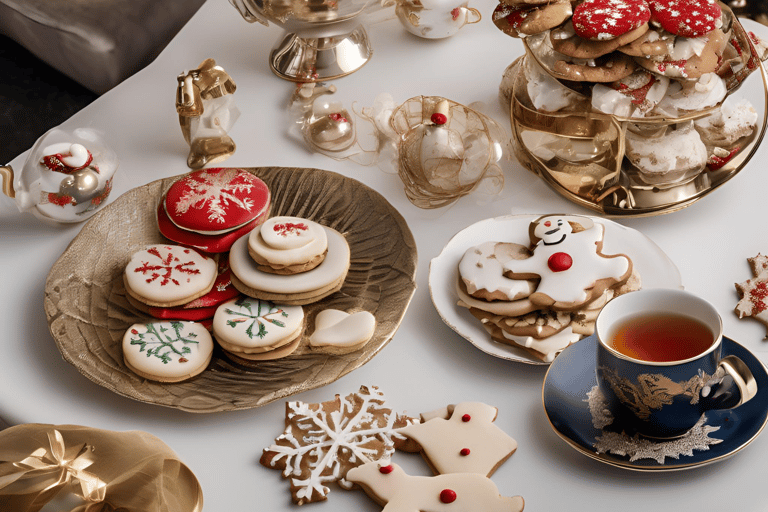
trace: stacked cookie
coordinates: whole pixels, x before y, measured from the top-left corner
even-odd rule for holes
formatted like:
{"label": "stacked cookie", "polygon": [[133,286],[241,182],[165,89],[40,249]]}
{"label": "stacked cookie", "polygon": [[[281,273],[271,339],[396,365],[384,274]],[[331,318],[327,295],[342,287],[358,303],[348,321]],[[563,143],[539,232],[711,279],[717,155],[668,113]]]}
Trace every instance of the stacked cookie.
{"label": "stacked cookie", "polygon": [[460,306],[465,307],[480,321],[495,341],[519,347],[538,359],[548,363],[567,346],[593,333],[595,320],[601,308],[614,297],[640,288],[640,280],[629,257],[623,254],[607,255],[602,253],[604,226],[587,217],[558,215],[547,215],[538,218],[530,224],[529,232],[531,243],[529,247],[507,242],[490,241],[468,249],[460,261],[457,288]]}
{"label": "stacked cookie", "polygon": [[[642,182],[652,185],[677,183],[696,175],[704,169],[717,170],[736,154],[756,128],[757,115],[749,104],[720,106],[730,91],[734,90],[759,64],[758,58],[765,57],[765,46],[754,34],[747,34],[727,7],[713,0],[584,0],[576,3],[565,0],[503,0],[494,11],[493,20],[497,27],[512,37],[524,37],[530,53],[518,70],[525,77],[526,105],[542,112],[601,112],[626,120],[658,119],[659,123],[627,124],[626,158]],[[703,127],[714,123],[727,127],[729,140],[722,140]],[[684,117],[689,120],[671,123],[667,120]],[[691,117],[699,117],[695,127]]]}

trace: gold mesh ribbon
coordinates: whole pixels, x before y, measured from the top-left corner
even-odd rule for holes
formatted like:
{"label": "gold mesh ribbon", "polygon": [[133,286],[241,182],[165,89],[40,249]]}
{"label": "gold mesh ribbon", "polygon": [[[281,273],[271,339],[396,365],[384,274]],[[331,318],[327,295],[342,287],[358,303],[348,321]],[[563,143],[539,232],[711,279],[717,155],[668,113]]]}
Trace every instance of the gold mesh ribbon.
{"label": "gold mesh ribbon", "polygon": [[193,474],[162,441],[144,432],[118,432],[68,425],[59,426],[31,424],[12,427],[0,432],[0,510],[19,512],[37,512],[57,496],[73,494],[82,500],[71,512],[146,511],[183,512],[200,512],[202,508],[202,492]]}

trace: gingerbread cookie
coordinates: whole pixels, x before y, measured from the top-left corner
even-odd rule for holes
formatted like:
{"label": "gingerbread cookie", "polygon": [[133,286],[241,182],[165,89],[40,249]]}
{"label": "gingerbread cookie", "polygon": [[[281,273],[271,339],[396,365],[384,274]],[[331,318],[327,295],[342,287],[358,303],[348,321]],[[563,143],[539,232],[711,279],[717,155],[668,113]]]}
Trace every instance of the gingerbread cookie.
{"label": "gingerbread cookie", "polygon": [[630,42],[618,47],[617,50],[628,55],[636,57],[660,57],[671,53],[674,41],[674,37],[667,33],[662,34],[655,30],[648,30],[641,36]]}
{"label": "gingerbread cookie", "polygon": [[334,309],[326,309],[315,315],[315,328],[309,339],[309,346],[327,353],[340,354],[356,350],[366,344],[374,334],[376,326],[376,318],[368,311],[358,311],[352,314]]}
{"label": "gingerbread cookie", "polygon": [[475,473],[461,473],[445,474],[428,477],[408,475],[397,465],[385,460],[380,462],[370,462],[348,471],[347,478],[350,482],[357,484],[375,501],[391,512],[403,512],[426,511],[442,512],[480,510],[487,512],[520,512],[525,508],[522,496],[508,497],[501,496],[495,484],[488,477]]}
{"label": "gingerbread cookie", "polygon": [[721,30],[715,29],[707,35],[703,47],[695,51],[676,50],[690,56],[684,57],[675,55],[675,49],[680,43],[676,41],[671,54],[657,58],[635,58],[638,64],[649,71],[672,78],[696,79],[708,73],[712,73],[718,70],[722,60],[723,51],[727,42],[725,35]]}
{"label": "gingerbread cookie", "polygon": [[249,237],[243,237],[234,243],[230,252],[230,263],[232,271],[232,282],[238,290],[248,296],[291,305],[306,305],[317,301],[341,289],[350,264],[350,249],[343,235],[328,227],[323,226],[328,240],[328,251],[322,263],[311,270],[297,274],[281,275],[260,271],[256,262],[251,257],[248,250]]}
{"label": "gingerbread cookie", "polygon": [[648,0],[648,4],[652,18],[657,23],[666,31],[679,36],[690,38],[700,37],[722,26],[722,11],[718,4],[715,0]]}
{"label": "gingerbread cookie", "polygon": [[326,500],[330,490],[326,485],[335,482],[348,489],[352,485],[347,479],[348,472],[357,466],[392,456],[396,446],[407,441],[405,437],[397,432],[398,428],[414,423],[416,419],[398,414],[386,405],[383,393],[376,387],[361,386],[360,390],[343,398],[337,395],[334,400],[312,404],[296,401],[286,403],[285,432],[275,439],[275,443],[264,450],[260,463],[266,467],[283,471],[283,476],[290,479],[291,492],[294,503],[301,504]]}
{"label": "gingerbread cookie", "polygon": [[569,0],[553,0],[549,2],[535,5],[527,4],[509,5],[501,2],[495,9],[492,15],[492,21],[501,31],[513,37],[522,37],[540,33],[560,25],[572,15],[572,8]]}
{"label": "gingerbread cookie", "polygon": [[629,76],[638,66],[632,58],[624,54],[616,52],[611,53],[594,59],[589,59],[585,62],[560,60],[556,62],[553,67],[554,73],[567,80],[582,82],[594,82],[598,83],[613,82]]}
{"label": "gingerbread cookie", "polygon": [[462,473],[475,473],[490,477],[500,465],[512,455],[517,448],[517,442],[493,423],[498,413],[497,408],[482,403],[472,402],[464,402],[453,406],[449,406],[439,412],[434,412],[421,416],[422,422],[402,428],[397,432],[417,442],[421,448],[421,452],[435,474]]}
{"label": "gingerbread cookie", "polygon": [[489,301],[498,300],[512,301],[527,297],[535,288],[535,282],[531,281],[510,279],[503,276],[503,265],[508,261],[514,259],[526,259],[532,254],[527,247],[518,244],[494,242],[485,242],[466,251],[459,264],[459,273],[468,293],[473,297]]}
{"label": "gingerbread cookie", "polygon": [[184,304],[204,295],[211,291],[217,276],[217,265],[216,260],[201,254],[193,249],[174,245],[157,244],[133,254],[123,273],[125,287],[128,294],[139,301],[150,306],[169,307]]}
{"label": "gingerbread cookie", "polygon": [[613,39],[646,24],[651,18],[651,12],[645,0],[585,0],[574,8],[572,20],[575,31],[581,38],[600,41]]}
{"label": "gingerbread cookie", "polygon": [[212,325],[214,336],[224,350],[245,360],[269,360],[287,356],[296,349],[304,326],[304,314],[302,306],[288,306],[275,304],[262,300],[242,297],[224,303],[217,308]]}
{"label": "gingerbread cookie", "polygon": [[295,274],[311,270],[321,264],[328,249],[328,243],[325,229],[319,224],[303,218],[282,216],[268,219],[259,228],[252,231],[248,240],[248,246],[249,254],[257,264],[259,270],[269,273],[280,274]]}
{"label": "gingerbread cookie", "polygon": [[554,30],[550,32],[550,40],[554,50],[567,56],[582,59],[593,59],[610,53],[625,45],[632,43],[646,34],[649,29],[648,24],[644,24],[619,36],[608,40],[596,40],[586,39],[576,34],[568,37],[562,37],[562,33]]}
{"label": "gingerbread cookie", "polygon": [[[735,284],[740,299],[736,306],[735,311],[739,318],[752,317],[759,321],[768,327],[768,258],[760,253],[755,257],[748,259],[752,272],[753,277],[741,283]],[[768,339],[768,333],[765,338]]]}
{"label": "gingerbread cookie", "polygon": [[202,372],[208,365],[212,357],[213,343],[210,334],[204,326],[195,322],[160,321],[133,324],[125,333],[122,343],[123,356],[126,366],[139,376],[151,380],[162,382],[177,382],[186,380]]}
{"label": "gingerbread cookie", "polygon": [[558,310],[570,310],[577,309],[597,298],[608,288],[625,282],[631,274],[632,264],[629,258],[624,254],[610,255],[601,254],[604,226],[586,217],[558,215],[546,215],[531,222],[530,237],[534,247],[532,257],[526,260],[515,260],[507,262],[504,267],[509,277],[520,279],[541,278],[536,291],[528,298],[533,304]]}

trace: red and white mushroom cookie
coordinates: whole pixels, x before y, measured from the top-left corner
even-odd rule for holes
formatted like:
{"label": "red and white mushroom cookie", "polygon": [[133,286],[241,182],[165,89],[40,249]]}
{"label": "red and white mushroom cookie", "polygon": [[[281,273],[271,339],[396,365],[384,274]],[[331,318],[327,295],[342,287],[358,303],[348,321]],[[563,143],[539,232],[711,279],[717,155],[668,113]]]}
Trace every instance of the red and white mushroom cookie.
{"label": "red and white mushroom cookie", "polygon": [[572,20],[575,31],[582,38],[599,41],[610,40],[634,30],[647,23],[651,18],[651,12],[645,0],[585,0],[574,8]]}
{"label": "red and white mushroom cookie", "polygon": [[693,38],[702,36],[722,26],[722,11],[718,4],[715,0],[648,0],[652,19],[656,22],[666,31],[679,36]]}
{"label": "red and white mushroom cookie", "polygon": [[493,12],[492,19],[495,25],[503,32],[513,37],[523,37],[540,33],[558,26],[567,20],[573,13],[571,4],[569,0],[554,0],[538,5],[534,5],[527,3],[512,5],[500,3]]}

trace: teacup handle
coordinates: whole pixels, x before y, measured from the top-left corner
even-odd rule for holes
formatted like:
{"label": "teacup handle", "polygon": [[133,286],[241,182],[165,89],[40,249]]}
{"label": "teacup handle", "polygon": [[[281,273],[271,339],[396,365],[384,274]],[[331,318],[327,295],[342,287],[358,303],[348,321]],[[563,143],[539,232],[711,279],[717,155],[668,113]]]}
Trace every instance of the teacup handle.
{"label": "teacup handle", "polygon": [[757,393],[757,383],[747,365],[738,357],[731,355],[725,357],[720,361],[718,371],[714,377],[704,385],[701,391],[702,403],[706,409],[729,409],[734,408],[752,399]]}
{"label": "teacup handle", "polygon": [[13,187],[14,173],[13,168],[9,165],[4,166],[0,166],[0,182],[2,186],[2,192],[6,195],[11,198],[15,198],[15,191]]}
{"label": "teacup handle", "polygon": [[467,7],[467,11],[466,24],[472,24],[477,23],[481,21],[482,17],[481,13],[475,8]]}

